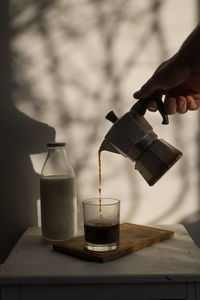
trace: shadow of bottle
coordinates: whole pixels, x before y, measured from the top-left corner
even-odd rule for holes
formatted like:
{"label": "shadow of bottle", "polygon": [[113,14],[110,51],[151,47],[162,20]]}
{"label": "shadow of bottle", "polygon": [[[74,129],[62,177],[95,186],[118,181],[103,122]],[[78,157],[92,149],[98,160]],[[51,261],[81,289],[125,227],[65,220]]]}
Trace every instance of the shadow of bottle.
{"label": "shadow of bottle", "polygon": [[39,175],[34,171],[30,157],[31,154],[41,153],[46,151],[46,143],[55,139],[55,129],[41,122],[34,120],[25,114],[19,111],[13,104],[13,95],[16,91],[16,85],[13,79],[12,72],[12,63],[13,55],[10,48],[12,35],[10,28],[9,5],[9,1],[0,1],[0,69],[0,161],[0,218],[1,222],[0,231],[0,239],[1,243],[0,252],[0,263],[3,262],[20,236],[27,227],[33,225],[37,225],[37,199],[39,199]]}
{"label": "shadow of bottle", "polygon": [[46,142],[55,140],[55,130],[46,124],[36,121],[19,111],[15,107],[10,106],[0,111],[0,138],[1,142],[0,151],[0,164],[1,168],[0,177],[0,221],[1,219],[0,236],[1,243],[0,252],[0,262],[4,261],[10,251],[19,237],[28,226],[37,225],[37,199],[39,199],[39,175],[34,171],[30,157],[31,154],[41,153],[46,151]]}

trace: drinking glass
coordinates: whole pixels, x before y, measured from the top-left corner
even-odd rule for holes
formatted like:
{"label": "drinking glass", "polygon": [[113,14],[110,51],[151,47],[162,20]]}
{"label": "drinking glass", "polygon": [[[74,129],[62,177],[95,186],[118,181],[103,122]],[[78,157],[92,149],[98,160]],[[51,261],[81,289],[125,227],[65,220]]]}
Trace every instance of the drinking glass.
{"label": "drinking glass", "polygon": [[86,249],[93,251],[111,251],[117,249],[119,244],[120,219],[120,200],[115,199],[111,198],[93,198],[82,201],[83,207],[84,227],[85,241],[85,245]]}

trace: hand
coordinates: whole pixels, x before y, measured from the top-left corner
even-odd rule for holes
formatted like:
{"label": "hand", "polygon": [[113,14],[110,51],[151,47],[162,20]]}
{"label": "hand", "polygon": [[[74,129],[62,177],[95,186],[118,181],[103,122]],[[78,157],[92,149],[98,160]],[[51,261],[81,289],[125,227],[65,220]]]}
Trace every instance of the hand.
{"label": "hand", "polygon": [[[188,110],[197,110],[200,105],[200,58],[199,54],[200,42],[200,26],[198,26],[187,39],[177,53],[171,58],[160,65],[150,79],[144,84],[140,90],[134,93],[134,97],[137,99],[145,98],[154,93],[158,93],[160,96],[164,95],[164,101],[165,109],[167,114],[184,113]],[[153,101],[149,103],[148,108],[151,111],[157,111],[157,103]]]}

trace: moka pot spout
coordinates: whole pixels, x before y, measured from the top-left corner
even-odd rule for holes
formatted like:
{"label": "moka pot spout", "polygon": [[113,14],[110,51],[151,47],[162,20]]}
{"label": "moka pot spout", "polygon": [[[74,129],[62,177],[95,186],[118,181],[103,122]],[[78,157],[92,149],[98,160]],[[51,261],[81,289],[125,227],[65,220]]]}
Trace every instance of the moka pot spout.
{"label": "moka pot spout", "polygon": [[101,145],[99,149],[100,153],[102,151],[107,151],[115,153],[119,153],[115,147],[105,139],[104,140]]}

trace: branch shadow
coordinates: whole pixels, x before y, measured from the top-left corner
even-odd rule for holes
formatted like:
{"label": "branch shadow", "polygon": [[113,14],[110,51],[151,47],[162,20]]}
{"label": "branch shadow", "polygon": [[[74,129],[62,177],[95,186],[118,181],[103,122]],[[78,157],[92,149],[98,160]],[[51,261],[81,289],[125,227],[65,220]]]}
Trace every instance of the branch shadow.
{"label": "branch shadow", "polygon": [[[164,1],[154,0],[145,8],[134,14],[129,8],[133,6],[131,1],[85,1],[63,2],[63,8],[49,0],[37,1],[30,1],[20,0],[18,6],[14,0],[12,13],[14,19],[22,15],[29,7],[33,7],[33,13],[19,25],[12,29],[12,35],[17,36],[29,31],[34,27],[36,32],[41,39],[44,57],[49,59],[48,71],[55,94],[53,101],[57,109],[58,125],[63,131],[74,124],[87,131],[87,135],[81,141],[80,149],[81,155],[74,154],[75,160],[74,167],[77,178],[86,170],[91,156],[94,152],[94,147],[98,142],[98,134],[102,133],[102,112],[105,108],[105,103],[122,110],[123,96],[123,82],[137,63],[137,58],[147,46],[151,37],[155,35],[159,45],[159,52],[160,60],[164,60],[168,56],[165,36],[160,19],[160,12]],[[16,140],[16,148],[19,153],[15,155],[19,161],[27,161],[23,180],[28,179],[25,175],[26,171],[32,175],[35,188],[30,191],[35,192],[34,198],[38,197],[39,192],[36,184],[38,175],[34,173],[31,163],[27,158],[30,153],[39,153],[45,150],[45,141],[54,139],[55,133],[53,129],[41,123],[32,120],[12,107],[12,113],[6,113],[8,119],[12,118],[16,124],[23,124],[23,128],[15,127],[15,132],[11,134],[12,140],[21,133],[23,141],[19,152]],[[102,60],[94,62],[91,58],[92,50],[84,58],[84,62],[87,66],[84,70],[85,74],[80,73],[79,62],[67,61],[68,72],[63,76],[62,70],[63,56],[59,56],[59,52],[51,30],[55,28],[62,35],[66,44],[74,43],[75,47],[67,48],[66,56],[71,54],[71,50],[81,47],[81,42],[92,32],[96,30],[102,48],[103,56]],[[136,28],[146,17],[148,13],[152,14],[152,19],[143,36],[138,39],[137,44],[125,59],[120,68],[116,69],[117,61],[115,55],[116,40],[120,38],[120,27],[125,19],[131,24],[131,28],[133,35]],[[14,90],[19,93],[18,97],[27,98],[36,113],[42,118],[45,108],[42,97],[34,95],[33,82],[23,74],[16,74],[20,79],[13,82]],[[153,223],[161,221],[179,208],[184,201],[185,192],[189,186],[189,179],[186,168],[180,169],[181,185],[180,192],[173,204],[164,214],[160,213]],[[129,180],[130,194],[130,207],[127,217],[132,218],[139,208],[141,195],[134,173],[127,172],[127,180]],[[23,71],[23,68],[32,66],[23,53],[12,52],[12,58],[15,62],[15,73]],[[75,113],[70,111],[70,102],[65,101],[66,92],[72,88],[74,93],[80,95],[80,105]],[[85,78],[88,73],[97,71],[101,74],[101,82],[93,88]],[[96,104],[94,112],[86,119],[84,110],[89,101]],[[62,21],[52,18],[50,23],[46,13],[51,9],[56,10]],[[174,132],[179,145],[181,143],[177,137],[182,124],[177,121]],[[78,197],[82,191],[82,186],[78,186]],[[67,138],[72,141],[74,136],[69,133]],[[96,179],[91,179],[91,185],[95,185]],[[61,9],[66,13],[64,22]],[[22,130],[32,128],[28,134]],[[109,92],[105,93],[105,87],[109,87]],[[11,95],[7,95],[6,99],[12,99]],[[87,13],[85,7],[90,7]],[[125,169],[128,164],[124,162]],[[35,139],[31,138],[35,133]],[[31,223],[35,221],[35,215]],[[31,200],[32,206],[35,201]],[[23,157],[19,155],[23,152]],[[9,105],[10,100],[5,106]],[[115,172],[113,167],[113,176]]]}

